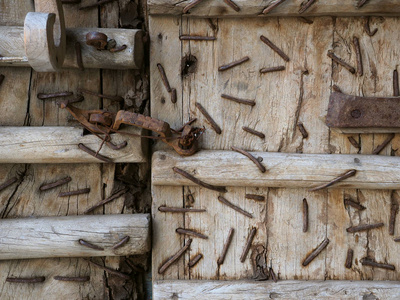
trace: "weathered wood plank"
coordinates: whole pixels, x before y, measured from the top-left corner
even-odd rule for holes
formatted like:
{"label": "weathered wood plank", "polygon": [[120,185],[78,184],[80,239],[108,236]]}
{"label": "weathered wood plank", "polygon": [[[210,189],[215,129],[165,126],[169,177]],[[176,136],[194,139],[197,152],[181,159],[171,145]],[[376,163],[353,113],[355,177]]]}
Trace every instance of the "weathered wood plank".
{"label": "weathered wood plank", "polygon": [[[118,215],[76,216],[33,218],[3,219],[0,223],[0,230],[1,234],[0,239],[0,260],[36,258],[67,257],[112,256],[121,256],[143,254],[150,250],[150,219],[148,214],[119,214]],[[98,250],[83,246],[78,242],[81,239],[104,249],[105,250]],[[129,241],[123,246],[114,250],[112,247],[125,236],[129,236]]]}
{"label": "weathered wood plank", "polygon": [[[187,15],[191,17],[238,17],[277,16],[281,17],[298,16],[369,16],[373,15],[380,16],[398,16],[400,13],[400,9],[395,0],[388,0],[370,1],[360,8],[356,8],[357,1],[325,0],[320,0],[313,5],[302,14],[298,14],[302,0],[286,1],[278,6],[266,15],[261,13],[269,4],[277,1],[267,0],[260,1],[254,0],[235,0],[234,2],[241,8],[238,13],[221,1],[215,0],[204,1],[191,9]],[[183,8],[194,0],[181,1],[177,0],[172,1],[164,0],[148,0],[149,13],[152,15],[179,15],[183,14]]]}
{"label": "weathered wood plank", "polygon": [[246,156],[230,151],[204,150],[192,156],[183,158],[172,152],[158,151],[153,156],[153,164],[152,179],[154,185],[167,185],[171,186],[188,185],[195,185],[193,182],[174,172],[171,168],[175,167],[185,170],[201,180],[219,186],[236,186],[304,188],[312,188],[329,182],[350,169],[358,170],[356,175],[334,185],[333,187],[380,189],[395,189],[400,187],[400,178],[397,171],[400,163],[397,158],[385,156],[313,154],[301,154],[258,152],[251,152],[256,157],[261,157],[268,172],[262,173]]}
{"label": "weathered wood plank", "polygon": [[[72,127],[0,127],[0,163],[97,163],[102,161],[94,157],[79,149],[78,144],[82,143],[91,149],[96,152],[102,143],[102,140],[93,135],[83,135],[83,129]],[[105,145],[101,149],[98,153],[109,158],[114,162],[145,162],[146,158],[142,148],[142,139],[139,137],[134,137],[121,134],[112,134],[112,143],[119,144],[127,140],[127,146],[119,150],[114,150]],[[139,134],[143,131],[137,129],[135,134]]]}
{"label": "weathered wood plank", "polygon": [[289,280],[276,283],[271,282],[227,281],[189,281],[156,281],[153,285],[153,299],[172,299],[177,296],[181,299],[208,298],[213,299],[261,299],[271,298],[278,299],[357,299],[370,297],[376,299],[397,299],[400,292],[400,287],[397,281],[372,282],[366,281],[297,281]]}

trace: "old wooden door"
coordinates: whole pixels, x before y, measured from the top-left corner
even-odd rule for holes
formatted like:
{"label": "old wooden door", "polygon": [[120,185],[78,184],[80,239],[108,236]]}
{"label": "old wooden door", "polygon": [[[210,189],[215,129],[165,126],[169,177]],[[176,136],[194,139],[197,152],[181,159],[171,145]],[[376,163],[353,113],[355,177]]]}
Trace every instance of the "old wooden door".
{"label": "old wooden door", "polygon": [[[195,126],[206,128],[201,140],[201,151],[190,157],[181,157],[162,145],[157,143],[152,165],[153,217],[153,294],[155,299],[236,299],[293,298],[388,299],[400,296],[399,275],[398,246],[389,232],[390,214],[397,209],[399,181],[397,151],[400,141],[396,134],[378,155],[370,155],[390,135],[366,133],[348,135],[329,129],[324,123],[330,95],[335,84],[343,93],[360,96],[393,96],[392,74],[399,63],[399,19],[395,17],[400,11],[400,6],[392,1],[335,1],[323,0],[306,2],[311,5],[300,15],[301,1],[255,1],[235,0],[237,7],[225,1],[205,0],[187,10],[187,6],[197,1],[179,1],[149,0],[148,7],[150,16],[151,64],[151,115],[168,122],[175,128],[196,117]],[[210,184],[227,187],[227,192],[223,193],[200,187],[172,170],[177,167]],[[352,169],[357,173],[326,190],[310,191],[313,187],[321,185]],[[248,150],[267,168],[264,174],[246,157],[232,150],[232,146]],[[172,213],[159,211],[161,206],[205,209],[205,212]],[[378,228],[351,233],[345,229],[359,225],[381,223]],[[159,64],[163,67],[171,88],[177,90],[176,104],[159,71]],[[353,43],[354,37],[358,37],[363,69],[362,75]],[[329,50],[353,67],[348,69],[333,61],[328,55]],[[233,235],[223,263],[218,262],[232,227]],[[176,233],[177,228],[193,230],[208,237],[204,238]],[[165,263],[181,249],[186,250],[181,258],[166,269]],[[220,195],[249,214],[244,215],[219,201]],[[321,244],[323,249],[309,264],[305,264],[306,257]],[[303,231],[304,198],[308,205],[308,229]],[[199,108],[199,103],[222,130],[215,129]],[[243,62],[223,72],[218,68],[239,60]],[[247,199],[245,194],[254,194],[265,197],[262,201]],[[262,36],[270,40],[286,57],[264,42]],[[247,103],[232,101],[222,94],[251,101]],[[192,268],[187,264],[199,254],[203,256]],[[249,252],[245,254],[246,243],[255,231]],[[350,206],[344,199],[350,199],[366,208]],[[257,135],[244,131],[243,126],[263,133]],[[270,4],[281,3],[267,13],[262,13]],[[278,283],[271,281],[270,267],[274,270]],[[353,256],[346,268],[349,249],[353,251]],[[259,72],[264,68],[276,68],[271,72]],[[393,234],[400,235],[397,223]],[[307,132],[299,131],[300,122]]]}

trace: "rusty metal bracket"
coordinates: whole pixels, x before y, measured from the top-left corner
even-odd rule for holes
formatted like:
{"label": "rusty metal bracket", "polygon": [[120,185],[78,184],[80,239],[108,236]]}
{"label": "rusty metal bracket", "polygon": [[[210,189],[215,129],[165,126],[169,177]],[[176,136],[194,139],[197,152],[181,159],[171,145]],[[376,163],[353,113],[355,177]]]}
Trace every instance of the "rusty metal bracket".
{"label": "rusty metal bracket", "polygon": [[331,128],[336,128],[345,133],[373,133],[396,132],[400,132],[400,97],[362,97],[343,94],[344,93],[333,92],[330,97],[330,98],[326,120],[326,125]]}

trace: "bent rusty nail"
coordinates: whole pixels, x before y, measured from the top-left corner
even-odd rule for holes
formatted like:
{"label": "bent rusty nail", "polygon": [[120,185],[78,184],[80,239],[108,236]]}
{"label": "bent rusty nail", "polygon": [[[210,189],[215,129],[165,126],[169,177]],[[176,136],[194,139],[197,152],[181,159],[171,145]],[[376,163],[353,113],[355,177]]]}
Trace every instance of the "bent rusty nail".
{"label": "bent rusty nail", "polygon": [[81,143],[79,143],[78,146],[80,149],[92,156],[104,162],[108,163],[112,163],[114,162],[110,159],[102,155],[97,153],[83,144]]}
{"label": "bent rusty nail", "polygon": [[335,55],[332,51],[328,51],[327,56],[333,60],[335,62],[339,64],[349,71],[350,73],[354,74],[356,72],[355,68],[351,66],[340,58]]}
{"label": "bent rusty nail", "polygon": [[125,245],[130,239],[130,237],[128,236],[126,236],[124,237],[112,246],[113,251],[114,250],[119,248]]}
{"label": "bent rusty nail", "polygon": [[356,170],[354,169],[352,169],[339,176],[328,183],[322,185],[311,189],[308,191],[317,191],[331,186],[339,182],[355,175],[356,174]]}
{"label": "bent rusty nail", "polygon": [[97,208],[106,204],[118,198],[123,195],[129,191],[129,188],[125,188],[115,193],[109,197],[99,202],[93,206],[89,208],[84,211],[84,214],[87,214],[93,211]]}
{"label": "bent rusty nail", "polygon": [[161,274],[162,274],[175,262],[188,250],[192,242],[192,239],[189,239],[186,243],[184,247],[183,247],[175,254],[170,258],[159,268],[158,273]]}
{"label": "bent rusty nail", "polygon": [[173,171],[178,174],[186,178],[196,184],[208,189],[223,193],[225,193],[227,192],[226,187],[220,186],[215,186],[204,182],[198,179],[192,175],[185,171],[176,167],[173,167]]}
{"label": "bent rusty nail", "polygon": [[261,162],[247,151],[241,149],[233,146],[231,148],[232,150],[237,152],[249,158],[259,169],[262,173],[264,173],[266,172],[266,168],[261,164]]}
{"label": "bent rusty nail", "polygon": [[63,178],[52,183],[47,184],[43,184],[39,189],[40,191],[44,191],[55,188],[56,187],[63,185],[70,182],[72,180],[70,176],[66,176],[68,177]]}
{"label": "bent rusty nail", "polygon": [[365,207],[359,203],[354,201],[355,200],[353,200],[347,195],[345,195],[344,200],[344,205],[346,206],[350,206],[354,208],[359,210],[363,210],[367,208]]}
{"label": "bent rusty nail", "polygon": [[80,245],[90,248],[95,250],[104,251],[104,248],[99,246],[86,241],[82,239],[79,239],[78,241]]}
{"label": "bent rusty nail", "polygon": [[222,203],[233,209],[238,212],[250,218],[253,218],[253,215],[250,213],[235,205],[229,201],[225,198],[221,196],[218,196],[218,200]]}
{"label": "bent rusty nail", "polygon": [[104,270],[105,271],[109,273],[120,277],[126,280],[130,280],[131,278],[130,276],[119,271],[103,266],[88,259],[83,259],[94,266]]}
{"label": "bent rusty nail", "polygon": [[244,126],[242,128],[244,131],[257,136],[262,139],[266,138],[265,137],[265,134],[261,132],[251,128]]}

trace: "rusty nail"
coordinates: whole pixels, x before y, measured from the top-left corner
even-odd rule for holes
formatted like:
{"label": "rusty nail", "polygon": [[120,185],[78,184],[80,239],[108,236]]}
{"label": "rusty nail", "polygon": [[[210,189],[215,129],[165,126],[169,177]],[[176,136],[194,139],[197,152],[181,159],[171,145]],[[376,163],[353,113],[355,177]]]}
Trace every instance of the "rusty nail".
{"label": "rusty nail", "polygon": [[109,51],[112,53],[120,52],[126,49],[127,47],[127,45],[122,45],[122,46],[111,48]]}
{"label": "rusty nail", "polygon": [[184,127],[188,125],[190,125],[196,121],[197,121],[197,118],[194,118],[190,120],[184,124],[178,129],[174,131],[179,132],[183,131]]}
{"label": "rusty nail", "polygon": [[63,178],[52,183],[42,185],[42,186],[39,187],[40,191],[44,191],[55,188],[56,187],[63,185],[70,182],[72,180],[70,176],[66,176],[68,177]]}
{"label": "rusty nail", "polygon": [[0,75],[0,86],[1,86],[5,78],[5,75],[1,74]]}
{"label": "rusty nail", "polygon": [[303,200],[303,232],[307,232],[308,231],[309,215],[309,210],[308,203],[305,197]]}
{"label": "rusty nail", "polygon": [[94,8],[108,3],[111,2],[116,1],[114,0],[101,0],[97,2],[96,3],[85,6],[79,8],[79,10],[82,10]]}
{"label": "rusty nail", "polygon": [[392,194],[392,201],[390,210],[389,227],[389,235],[394,235],[395,227],[396,217],[399,211],[399,205],[396,199],[395,199]]}
{"label": "rusty nail", "polygon": [[201,254],[199,254],[194,257],[194,258],[189,261],[188,266],[190,268],[194,267],[203,257],[203,255]]}
{"label": "rusty nail", "polygon": [[251,194],[247,194],[246,193],[245,198],[258,201],[264,201],[265,199],[265,197],[261,195]]}
{"label": "rusty nail", "polygon": [[234,2],[231,0],[224,0],[225,3],[237,12],[241,11],[240,10],[240,7]]}
{"label": "rusty nail", "polygon": [[86,282],[90,280],[90,276],[76,277],[57,276],[52,277],[56,280],[63,281],[80,282]]}
{"label": "rusty nail", "polygon": [[263,73],[268,73],[272,72],[281,71],[285,70],[285,66],[275,66],[277,67],[272,67],[264,68],[260,69],[260,73],[265,74]]}
{"label": "rusty nail", "polygon": [[349,269],[352,267],[352,263],[354,251],[352,249],[348,249],[347,254],[345,265],[346,268]]}
{"label": "rusty nail", "polygon": [[339,64],[345,68],[350,72],[353,74],[356,72],[354,67],[350,66],[349,64],[345,62],[341,59],[341,58],[337,57],[331,50],[327,52],[327,56],[333,60],[335,62]]}
{"label": "rusty nail", "polygon": [[231,148],[232,150],[237,152],[249,158],[259,169],[262,173],[264,173],[266,172],[266,168],[262,165],[260,161],[258,160],[252,155],[248,152],[239,148],[232,146]]}
{"label": "rusty nail", "polygon": [[4,190],[5,189],[13,184],[18,181],[18,178],[16,177],[15,177],[8,179],[8,180],[1,184],[0,185],[0,191]]}
{"label": "rusty nail", "polygon": [[211,18],[207,18],[206,21],[209,26],[210,26],[211,30],[216,31],[217,29],[217,28],[214,24]]}
{"label": "rusty nail", "polygon": [[65,97],[73,95],[73,93],[71,92],[58,92],[56,93],[47,93],[49,94],[42,93],[38,93],[36,97],[42,100],[53,98],[61,97]]}
{"label": "rusty nail", "polygon": [[76,42],[75,45],[76,60],[77,62],[78,67],[80,70],[84,70],[83,62],[82,57],[82,53],[81,46],[80,42]]}
{"label": "rusty nail", "polygon": [[351,136],[349,137],[348,138],[349,141],[355,148],[359,149],[361,148],[360,144]]}
{"label": "rusty nail", "polygon": [[43,275],[42,277],[26,278],[22,278],[8,277],[6,278],[6,282],[15,283],[40,283],[45,281],[45,277]]}
{"label": "rusty nail", "polygon": [[346,206],[350,206],[354,208],[359,210],[363,210],[367,208],[365,207],[359,203],[357,202],[356,202],[349,197],[351,196],[345,195],[344,200],[344,205]]}
{"label": "rusty nail", "polygon": [[250,58],[247,56],[246,56],[241,59],[237,60],[225,65],[219,67],[218,70],[219,71],[225,71],[231,68],[241,64],[245,62],[249,61]]}
{"label": "rusty nail", "polygon": [[211,126],[217,134],[221,134],[222,132],[221,128],[218,125],[210,115],[200,103],[196,102],[195,104],[196,106],[204,116],[210,124]]}
{"label": "rusty nail", "polygon": [[391,270],[395,270],[395,266],[391,264],[381,263],[379,263],[367,258],[362,258],[360,261],[363,266],[368,266],[380,268]]}
{"label": "rusty nail", "polygon": [[252,214],[246,211],[235,205],[229,201],[225,198],[221,196],[218,196],[218,200],[222,203],[233,209],[238,212],[250,218],[253,218]]}
{"label": "rusty nail", "polygon": [[262,14],[267,14],[276,7],[285,1],[287,0],[279,0],[269,4],[262,12]]}
{"label": "rusty nail", "polygon": [[86,194],[90,192],[90,188],[84,188],[86,189],[74,190],[76,191],[60,192],[58,196],[59,197],[65,197],[77,195]]}
{"label": "rusty nail", "polygon": [[176,167],[173,167],[173,171],[178,174],[188,179],[194,183],[208,189],[223,193],[226,193],[227,191],[225,187],[221,186],[216,186],[209,184],[206,183],[198,179],[192,175],[185,171]]}
{"label": "rusty nail", "polygon": [[400,237],[396,237],[398,238],[394,238],[395,243],[396,242],[400,242]]}
{"label": "rusty nail", "polygon": [[220,256],[217,261],[218,266],[222,265],[224,262],[227,252],[232,241],[234,232],[234,228],[231,228],[228,234],[228,236],[226,241],[224,244],[222,252]]}
{"label": "rusty nail", "polygon": [[85,93],[91,95],[106,99],[110,100],[114,102],[119,102],[124,101],[124,98],[120,96],[118,96],[106,95],[91,91],[86,89],[80,88],[79,87],[79,92],[81,93]]}
{"label": "rusty nail", "polygon": [[79,239],[78,241],[80,245],[90,248],[95,250],[104,251],[104,248],[93,244],[82,239]]}
{"label": "rusty nail", "polygon": [[333,91],[335,92],[342,93],[342,91],[337,85],[333,85],[332,88]]}
{"label": "rusty nail", "polygon": [[352,169],[339,176],[328,183],[322,185],[311,189],[308,191],[317,191],[331,186],[343,180],[353,176],[356,174],[356,170],[354,169]]}
{"label": "rusty nail", "polygon": [[93,211],[97,208],[106,204],[118,198],[128,192],[130,190],[127,188],[125,188],[115,193],[109,197],[99,202],[93,206],[89,208],[84,211],[84,214],[87,214]]}
{"label": "rusty nail", "polygon": [[313,20],[312,20],[308,18],[303,17],[299,17],[299,21],[300,20],[305,23],[308,24],[313,24]]}
{"label": "rusty nail", "polygon": [[171,93],[171,101],[172,103],[176,103],[177,101],[177,92],[175,88],[172,88]]}
{"label": "rusty nail", "polygon": [[395,134],[393,133],[391,133],[386,140],[375,149],[373,150],[372,154],[376,155],[380,153],[390,142],[395,136]]}
{"label": "rusty nail", "polygon": [[254,227],[253,227],[250,232],[247,239],[246,243],[241,256],[240,259],[240,260],[243,264],[245,261],[252,244],[254,238],[257,232],[257,229]]}
{"label": "rusty nail", "polygon": [[361,51],[360,47],[359,40],[355,35],[353,38],[353,45],[355,49],[357,62],[357,74],[360,76],[364,75],[363,74],[363,69],[362,58]]}
{"label": "rusty nail", "polygon": [[161,212],[179,213],[183,213],[198,212],[206,212],[206,209],[201,209],[187,208],[171,207],[161,206],[157,209]]}
{"label": "rusty nail", "polygon": [[269,274],[274,282],[277,283],[278,281],[277,277],[272,267],[270,267],[269,270]]}
{"label": "rusty nail", "polygon": [[251,100],[243,99],[228,95],[224,94],[221,94],[221,97],[225,99],[229,100],[242,104],[253,106],[256,104],[254,100]]}
{"label": "rusty nail", "polygon": [[204,0],[195,0],[193,1],[183,8],[183,14],[184,14],[188,13],[189,10],[203,1]]}
{"label": "rusty nail", "polygon": [[159,268],[158,272],[159,274],[163,274],[175,261],[177,261],[190,246],[192,242],[192,239],[189,239],[186,243],[184,247],[183,247],[174,255],[170,258]]}
{"label": "rusty nail", "polygon": [[376,27],[371,33],[370,27],[370,23],[369,25],[370,19],[370,17],[365,17],[364,28],[368,36],[369,35],[370,37],[374,36],[377,32],[378,30]]}
{"label": "rusty nail", "polygon": [[268,46],[280,56],[287,62],[291,61],[290,60],[290,58],[279,48],[271,41],[266,37],[263,35],[260,36],[261,41],[268,45]]}
{"label": "rusty nail", "polygon": [[244,126],[242,128],[244,131],[257,136],[262,139],[266,138],[265,137],[265,134],[259,131],[257,131],[251,128]]}
{"label": "rusty nail", "polygon": [[130,237],[129,236],[125,236],[112,246],[112,250],[113,248],[114,250],[119,248],[125,245],[130,239]]}
{"label": "rusty nail", "polygon": [[384,223],[377,223],[375,224],[364,224],[356,226],[353,226],[346,229],[347,232],[349,233],[353,233],[363,231],[365,231],[382,227],[384,226]]}
{"label": "rusty nail", "polygon": [[161,77],[162,80],[165,87],[167,91],[167,92],[171,93],[172,90],[170,86],[169,81],[166,75],[165,70],[161,64],[159,63],[158,62],[157,67],[160,73]]}
{"label": "rusty nail", "polygon": [[83,259],[86,261],[94,266],[95,266],[109,273],[120,277],[126,280],[130,280],[131,279],[130,276],[119,271],[103,266],[88,259]]}
{"label": "rusty nail", "polygon": [[186,35],[182,35],[178,38],[182,41],[184,40],[199,41],[212,41],[216,40],[216,37],[210,36],[202,36]]}
{"label": "rusty nail", "polygon": [[108,163],[112,163],[114,162],[110,159],[102,155],[97,153],[83,144],[81,143],[77,145],[79,146],[78,147],[85,152],[94,157],[104,162]]}
{"label": "rusty nail", "polygon": [[398,73],[397,69],[393,71],[393,94],[395,97],[400,96],[399,86],[399,82]]}
{"label": "rusty nail", "polygon": [[70,99],[66,99],[58,101],[57,102],[60,108],[64,109],[65,108],[69,105],[75,103],[82,102],[84,99],[83,95],[79,94],[78,93],[77,97]]}
{"label": "rusty nail", "polygon": [[357,8],[361,8],[364,4],[365,5],[368,0],[359,0],[356,5]]}
{"label": "rusty nail", "polygon": [[328,238],[325,238],[323,242],[314,250],[311,253],[311,254],[306,257],[302,264],[304,266],[306,266],[310,263],[326,248],[330,241]]}
{"label": "rusty nail", "polygon": [[309,0],[305,2],[303,2],[301,3],[300,8],[298,12],[300,14],[304,13],[304,12],[310,8],[310,6],[314,4],[316,0]]}
{"label": "rusty nail", "polygon": [[204,239],[208,239],[208,236],[205,235],[190,229],[178,228],[175,231],[180,234],[184,234],[186,235],[198,237]]}
{"label": "rusty nail", "polygon": [[301,133],[304,139],[308,137],[308,133],[304,127],[303,123],[302,122],[298,122],[297,127],[298,125],[299,130]]}

